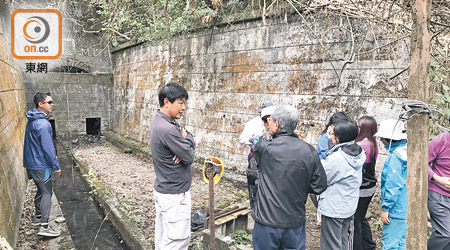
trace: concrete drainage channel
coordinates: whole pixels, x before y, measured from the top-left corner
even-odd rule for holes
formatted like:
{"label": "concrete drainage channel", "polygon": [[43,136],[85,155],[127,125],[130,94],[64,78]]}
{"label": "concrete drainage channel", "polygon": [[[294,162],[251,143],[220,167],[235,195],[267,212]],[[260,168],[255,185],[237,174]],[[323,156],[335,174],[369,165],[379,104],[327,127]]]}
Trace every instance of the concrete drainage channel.
{"label": "concrete drainage channel", "polygon": [[[138,250],[145,249],[152,249],[152,246],[150,242],[146,240],[144,236],[135,223],[130,220],[127,215],[122,212],[115,207],[116,202],[109,194],[106,187],[97,179],[88,179],[84,177],[83,183],[87,190],[87,195],[94,198],[100,208],[102,217],[101,216],[103,226],[106,229],[99,228],[100,222],[96,228],[99,229],[97,238],[97,242],[101,237],[100,232],[104,231],[108,231],[108,227],[115,232],[115,239],[106,239],[100,240],[110,242],[107,244],[115,244],[111,248],[105,247],[108,245],[99,243],[97,249],[125,249],[123,250],[134,249]],[[62,145],[58,143],[58,151],[63,150],[68,158],[68,161],[72,163],[72,172],[77,172],[78,177],[82,179],[81,175],[88,176],[89,174],[89,169],[75,159],[68,149],[69,149],[72,142],[68,141],[62,141]],[[76,241],[75,243],[77,249],[90,249],[92,248],[77,247]],[[72,232],[70,225],[68,229]]]}
{"label": "concrete drainage channel", "polygon": [[107,250],[118,249],[126,250],[130,249],[121,238],[120,234],[116,231],[109,221],[104,220],[103,212],[98,206],[90,197],[90,188],[82,178],[79,170],[75,166],[72,158],[68,151],[64,149],[59,141],[57,147],[58,156],[63,175],[56,178],[54,185],[54,192],[59,202],[66,219],[66,223],[68,227],[74,244],[77,249],[103,249]]}

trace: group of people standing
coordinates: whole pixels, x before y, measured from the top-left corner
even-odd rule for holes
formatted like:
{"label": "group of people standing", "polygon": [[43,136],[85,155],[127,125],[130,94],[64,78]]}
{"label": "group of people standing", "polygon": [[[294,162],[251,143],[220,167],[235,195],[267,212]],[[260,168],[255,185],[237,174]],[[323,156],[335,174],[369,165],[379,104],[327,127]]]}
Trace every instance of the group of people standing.
{"label": "group of people standing", "polygon": [[[406,130],[403,123],[397,120],[385,120],[378,126],[374,118],[365,115],[356,122],[340,111],[332,115],[318,141],[318,150],[301,139],[302,131],[295,131],[300,117],[298,110],[290,105],[278,105],[268,102],[262,105],[259,116],[248,123],[240,137],[240,142],[249,146],[249,186],[252,214],[255,221],[253,233],[253,245],[255,249],[305,249],[306,237],[305,227],[306,217],[305,204],[310,193],[318,197],[318,210],[322,219],[320,243],[322,249],[366,249],[375,249],[369,224],[365,217],[370,202],[376,191],[377,178],[375,172],[375,166],[378,154],[377,136],[389,152],[381,173],[381,185],[383,234],[382,239],[383,249],[405,249],[406,229],[406,215],[408,206],[406,140]],[[188,93],[184,87],[175,83],[168,83],[160,88],[158,95],[160,108],[156,112],[150,126],[152,159],[156,177],[154,184],[154,200],[156,209],[155,232],[155,249],[187,249],[189,245],[190,227],[191,197],[189,191],[192,180],[191,165],[194,161],[195,141],[192,134],[176,122],[185,112]],[[24,166],[27,170],[29,178],[34,180],[38,188],[35,198],[36,213],[32,221],[40,226],[38,235],[50,237],[60,236],[48,224],[52,191],[52,173],[61,174],[52,139],[52,133],[49,119],[54,103],[49,93],[37,93],[34,98],[36,108],[27,112],[28,122],[25,133]],[[428,243],[430,250],[450,249],[450,133],[444,133],[430,140],[429,177],[429,209],[434,230]],[[354,234],[349,233],[353,220]]]}
{"label": "group of people standing", "polygon": [[[377,137],[389,153],[381,171],[381,220],[383,224],[382,249],[405,249],[406,239],[406,218],[408,207],[408,190],[406,186],[407,170],[407,143],[406,130],[403,121],[392,119],[383,120],[379,127],[375,119],[369,116],[363,116],[356,122],[352,120],[343,112],[337,112],[331,116],[317,142],[317,152],[308,144],[298,138],[299,133],[295,130],[299,116],[298,112],[295,108],[283,105],[269,108],[272,104],[264,103],[260,110],[260,117],[264,126],[264,132],[260,129],[251,134],[248,128],[257,128],[255,120],[251,127],[246,125],[240,137],[240,143],[250,146],[249,160],[257,163],[258,177],[256,181],[249,182],[249,188],[252,210],[255,226],[253,233],[254,249],[305,249],[305,205],[308,192],[318,209],[321,221],[320,249],[353,249],[357,250],[376,249],[370,226],[366,218],[368,207],[376,191],[377,178],[375,168],[378,155]],[[444,176],[450,176],[450,133],[443,133],[430,141],[429,180],[430,180],[429,207],[433,227],[435,231],[428,242],[430,250],[450,249],[450,178]]]}

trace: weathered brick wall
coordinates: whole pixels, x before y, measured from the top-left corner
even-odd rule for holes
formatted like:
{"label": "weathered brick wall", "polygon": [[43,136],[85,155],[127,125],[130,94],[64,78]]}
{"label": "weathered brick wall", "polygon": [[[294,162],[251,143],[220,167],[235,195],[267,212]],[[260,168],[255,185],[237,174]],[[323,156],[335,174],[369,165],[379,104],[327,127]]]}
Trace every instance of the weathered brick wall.
{"label": "weathered brick wall", "polygon": [[[257,115],[258,107],[265,101],[271,101],[277,104],[285,103],[297,107],[301,114],[298,128],[306,131],[306,141],[315,144],[325,122],[331,114],[337,111],[346,111],[353,119],[365,115],[373,115],[379,121],[398,115],[402,98],[406,95],[407,73],[396,75],[408,66],[409,54],[406,40],[384,35],[380,30],[367,27],[360,20],[351,20],[353,35],[347,24],[343,24],[346,29],[339,29],[340,22],[332,17],[316,18],[315,37],[304,24],[297,20],[289,20],[289,24],[273,21],[264,27],[260,21],[248,22],[195,33],[182,37],[173,38],[170,45],[166,43],[147,45],[140,45],[113,52],[114,80],[113,129],[141,141],[149,142],[149,125],[158,106],[157,95],[158,87],[170,81],[181,83],[189,91],[188,110],[180,122],[194,134],[197,143],[196,156],[199,160],[212,155],[222,158],[228,168],[235,168],[241,171],[246,168],[247,149],[239,144],[238,137],[246,122]],[[352,52],[359,54],[353,58],[353,62],[347,64],[341,75],[341,70]],[[376,49],[371,49],[392,41],[392,44]],[[322,48],[316,37],[320,38],[327,51]]]}
{"label": "weathered brick wall", "polygon": [[22,158],[24,135],[26,123],[24,93],[20,68],[17,63],[12,57],[10,53],[9,14],[8,8],[0,2],[0,235],[4,236],[9,243],[14,246],[16,242],[27,182]]}
{"label": "weathered brick wall", "polygon": [[28,110],[34,108],[33,97],[36,92],[43,91],[50,92],[52,97],[55,102],[52,114],[56,122],[56,133],[69,133],[78,134],[86,132],[86,118],[101,118],[102,124],[102,129],[109,129],[110,125],[111,113],[110,114],[113,89],[113,78],[112,74],[87,74],[65,73],[24,73],[24,82],[27,105]]}

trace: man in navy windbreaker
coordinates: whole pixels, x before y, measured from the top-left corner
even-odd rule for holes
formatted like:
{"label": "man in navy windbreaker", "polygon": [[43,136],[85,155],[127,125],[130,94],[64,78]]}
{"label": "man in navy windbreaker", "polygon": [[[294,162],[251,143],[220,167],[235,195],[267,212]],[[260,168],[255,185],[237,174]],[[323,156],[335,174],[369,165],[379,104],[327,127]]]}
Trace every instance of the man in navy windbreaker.
{"label": "man in navy windbreaker", "polygon": [[33,179],[37,187],[37,191],[34,199],[36,213],[32,221],[33,225],[40,225],[38,236],[57,237],[60,233],[53,230],[48,223],[51,207],[52,185],[52,172],[60,175],[61,173],[52,138],[52,127],[48,120],[53,107],[53,101],[49,93],[45,93],[37,92],[34,97],[34,101],[36,108],[29,110],[26,114],[28,121],[25,133],[23,158],[24,166],[27,170],[28,179]]}

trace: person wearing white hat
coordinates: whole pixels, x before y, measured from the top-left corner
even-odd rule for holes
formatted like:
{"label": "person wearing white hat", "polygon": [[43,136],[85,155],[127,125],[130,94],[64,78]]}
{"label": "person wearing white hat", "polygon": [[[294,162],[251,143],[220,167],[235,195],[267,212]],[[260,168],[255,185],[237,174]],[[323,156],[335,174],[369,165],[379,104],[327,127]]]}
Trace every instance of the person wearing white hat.
{"label": "person wearing white hat", "polygon": [[[252,156],[252,150],[254,146],[260,140],[261,136],[269,136],[268,129],[268,123],[266,118],[271,115],[275,107],[272,102],[264,102],[259,110],[259,116],[258,116],[247,122],[239,138],[241,144],[248,146],[249,150],[248,161],[249,162],[247,174],[249,197],[251,207],[253,207],[256,195],[257,189],[258,175],[258,171],[256,170],[252,172],[251,160]],[[253,167],[256,168],[256,166]]]}
{"label": "person wearing white hat", "polygon": [[270,135],[268,131],[269,127],[267,118],[271,116],[276,107],[277,106],[270,106],[268,107],[263,109],[260,116],[263,122],[264,126],[263,132],[262,130],[261,133],[254,136],[253,141],[253,145],[257,145],[255,144],[262,138],[269,139]]}
{"label": "person wearing white hat", "polygon": [[261,134],[263,132],[264,128],[263,120],[261,119],[265,116],[261,116],[262,113],[265,109],[275,105],[271,102],[264,102],[261,106],[259,110],[259,116],[255,117],[246,123],[242,132],[239,138],[239,140],[240,144],[248,146],[249,150],[249,159],[250,161],[251,154],[250,150],[251,150],[253,143],[254,137]]}
{"label": "person wearing white hat", "polygon": [[305,205],[309,192],[320,194],[327,188],[327,178],[319,157],[314,147],[300,139],[294,131],[298,124],[300,114],[296,108],[288,105],[279,105],[267,119],[269,124],[269,132],[273,138],[269,140],[261,140],[255,145],[253,157],[258,158],[259,179],[258,190],[256,194],[255,204],[252,208],[252,216],[255,221],[252,235],[253,249],[258,250],[277,249],[287,249],[298,250],[305,249],[306,237],[305,224],[306,220]]}
{"label": "person wearing white hat", "polygon": [[379,129],[375,136],[380,138],[386,149],[389,150],[390,154],[383,166],[381,177],[381,186],[382,206],[381,221],[383,222],[382,247],[383,250],[392,249],[406,249],[406,219],[408,207],[408,190],[406,186],[407,170],[407,141],[406,130],[402,121],[393,119],[389,119],[381,122]]}

